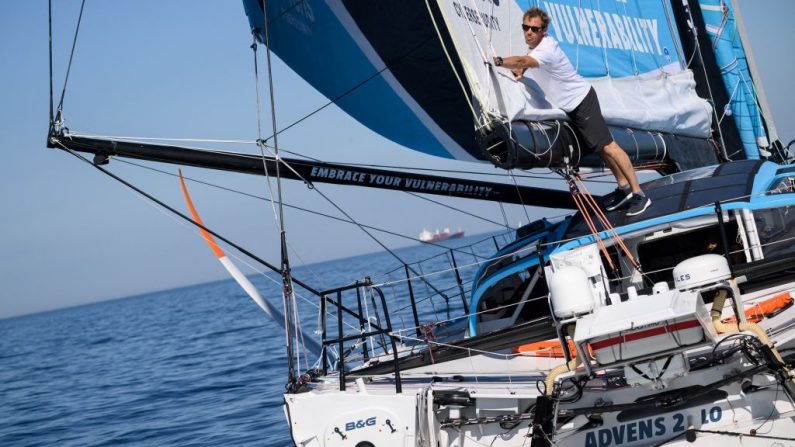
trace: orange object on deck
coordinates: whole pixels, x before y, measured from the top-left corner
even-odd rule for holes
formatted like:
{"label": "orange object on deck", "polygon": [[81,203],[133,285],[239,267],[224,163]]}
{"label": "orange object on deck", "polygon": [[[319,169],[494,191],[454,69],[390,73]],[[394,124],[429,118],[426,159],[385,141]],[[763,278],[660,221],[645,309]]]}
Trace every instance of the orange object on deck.
{"label": "orange object on deck", "polygon": [[[537,357],[564,358],[563,350],[559,340],[555,339],[543,341],[522,345],[513,348],[512,351],[515,354],[520,354],[533,355]],[[569,352],[574,353],[575,351],[575,346],[572,340],[567,341]]]}
{"label": "orange object on deck", "polygon": [[[757,323],[766,317],[772,317],[779,313],[793,304],[793,298],[789,292],[783,293],[761,302],[745,310],[745,316],[747,321],[753,323]],[[736,323],[736,317],[733,316],[721,321],[724,323],[729,324]]]}

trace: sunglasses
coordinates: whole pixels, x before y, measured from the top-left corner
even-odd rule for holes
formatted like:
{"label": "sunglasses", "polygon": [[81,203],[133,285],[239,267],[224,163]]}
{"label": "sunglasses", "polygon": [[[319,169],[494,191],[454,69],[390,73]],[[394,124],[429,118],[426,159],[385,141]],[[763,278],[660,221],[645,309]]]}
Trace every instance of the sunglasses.
{"label": "sunglasses", "polygon": [[523,31],[527,32],[525,31],[531,30],[535,33],[537,33],[543,30],[544,28],[545,27],[533,26],[528,25],[524,24],[520,25],[522,26]]}

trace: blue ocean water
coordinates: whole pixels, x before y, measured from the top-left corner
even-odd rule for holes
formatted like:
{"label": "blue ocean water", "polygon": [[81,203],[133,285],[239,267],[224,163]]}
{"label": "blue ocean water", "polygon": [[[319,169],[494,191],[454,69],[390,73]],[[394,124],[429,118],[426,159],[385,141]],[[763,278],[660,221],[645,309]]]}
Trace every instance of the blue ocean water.
{"label": "blue ocean water", "polygon": [[[232,280],[227,280],[4,320],[0,320],[0,446],[83,446],[134,445],[138,446],[249,445],[285,446],[292,445],[281,406],[286,374],[286,360],[283,331],[269,320]],[[399,267],[393,257],[383,252],[293,269],[295,276],[320,289],[344,285],[368,275],[375,275]],[[423,264],[424,273],[445,269],[448,262],[443,250],[430,246],[415,246],[396,251],[404,260],[416,260],[443,253]],[[260,276],[251,278],[268,300],[280,307],[280,284]],[[422,300],[424,318],[429,318],[442,304],[437,300]],[[446,242],[450,246],[471,243],[484,237],[477,236]],[[474,253],[494,252],[494,244],[487,240]],[[473,266],[462,270],[467,285],[475,270]],[[473,262],[459,253],[457,262],[462,265]],[[303,325],[311,333],[313,322],[310,317]],[[453,272],[446,272],[443,279],[453,281]]]}

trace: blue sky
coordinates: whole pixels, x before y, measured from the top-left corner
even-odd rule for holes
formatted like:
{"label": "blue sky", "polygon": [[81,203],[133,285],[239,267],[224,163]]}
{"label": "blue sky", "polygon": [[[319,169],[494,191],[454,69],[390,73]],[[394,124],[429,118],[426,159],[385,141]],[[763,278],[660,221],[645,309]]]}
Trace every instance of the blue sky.
{"label": "blue sky", "polygon": [[[0,318],[223,278],[225,273],[193,229],[185,226],[68,154],[45,148],[48,115],[47,8],[46,0],[6,0],[0,6],[0,149],[4,156],[0,166]],[[153,137],[255,140],[256,116],[251,39],[242,5],[239,1],[142,0],[109,2],[88,0],[65,102],[66,122],[71,130],[97,134]],[[795,95],[791,80],[795,48],[790,29],[795,3],[787,0],[741,1],[740,5],[781,138],[785,144],[795,137],[792,107]],[[280,146],[327,160],[429,167],[450,167],[449,163],[403,149],[370,132],[332,106],[279,138]],[[398,192],[357,190],[326,186],[322,189],[361,222],[415,237],[422,228],[463,227],[469,234],[498,229],[482,221],[450,212]],[[206,224],[270,261],[278,264],[278,229],[268,203],[189,184],[195,202]],[[352,227],[289,210],[286,217],[295,265],[379,250],[378,246]],[[277,60],[274,65],[278,122],[285,126],[327,101]],[[80,1],[54,0],[56,95],[60,92]],[[184,208],[176,179],[114,161],[112,170],[177,207]],[[189,176],[263,196],[268,192],[264,178],[188,169]],[[298,183],[286,183],[285,201],[328,212],[332,209]],[[445,202],[500,221],[503,212],[494,204],[465,201]],[[521,207],[508,207],[510,224],[528,220]],[[394,247],[410,244],[405,240],[385,236],[383,241]],[[473,169],[472,165],[458,163],[453,168]],[[540,217],[539,210],[529,209],[531,218]],[[152,165],[175,173],[176,167]],[[262,123],[269,129],[268,115]]]}

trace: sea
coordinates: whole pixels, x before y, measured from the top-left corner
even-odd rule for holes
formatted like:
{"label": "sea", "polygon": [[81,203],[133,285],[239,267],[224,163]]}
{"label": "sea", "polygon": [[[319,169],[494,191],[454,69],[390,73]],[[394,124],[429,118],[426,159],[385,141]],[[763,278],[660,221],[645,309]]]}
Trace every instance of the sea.
{"label": "sea", "polygon": [[[0,320],[0,446],[98,446],[125,445],[148,446],[292,446],[282,406],[287,373],[284,331],[266,316],[231,279],[46,312]],[[505,241],[490,234],[445,241],[442,247],[419,245],[396,250],[393,254],[384,252],[296,267],[293,275],[321,291],[342,286],[371,275],[373,282],[401,291],[387,297],[394,324],[412,323],[405,290],[405,269],[395,257],[412,264],[413,274],[428,275],[438,287],[414,281],[422,321],[441,320],[464,309],[460,298],[439,298],[461,289],[450,266],[450,248],[456,247],[454,256],[467,290],[480,262]],[[317,334],[317,298],[298,289],[303,331],[308,335]],[[249,277],[274,306],[281,307],[281,286],[276,275],[256,275]]]}

